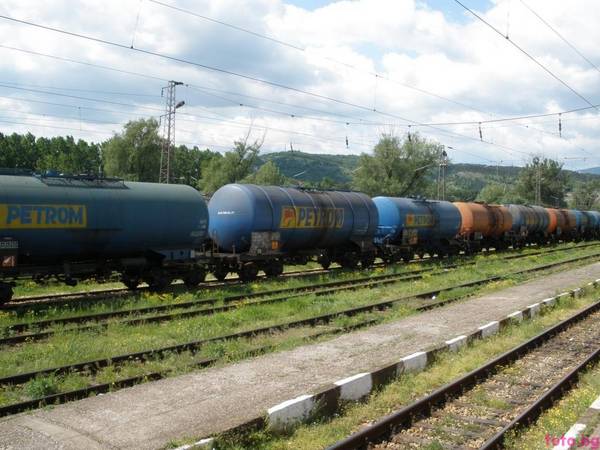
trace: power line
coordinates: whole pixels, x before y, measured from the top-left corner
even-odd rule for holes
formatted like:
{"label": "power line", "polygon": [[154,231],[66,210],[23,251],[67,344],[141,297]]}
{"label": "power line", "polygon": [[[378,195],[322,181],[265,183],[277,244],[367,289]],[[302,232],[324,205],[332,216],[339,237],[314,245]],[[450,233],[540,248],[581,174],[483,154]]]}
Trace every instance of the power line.
{"label": "power line", "polygon": [[566,44],[576,53],[583,59],[593,68],[600,73],[600,68],[595,64],[591,61],[584,55],[570,42],[556,29],[549,23],[545,20],[534,10],[522,0],[520,0],[523,5],[534,15],[562,40]]}
{"label": "power line", "polygon": [[[443,134],[469,139],[478,141],[472,137],[441,129],[436,126],[422,123],[393,114],[324,95],[293,87],[252,76],[243,74],[220,68],[210,66],[185,59],[171,56],[152,51],[134,48],[115,42],[68,31],[31,22],[0,15],[0,18],[18,23],[51,31],[112,46],[145,54],[173,61],[191,65],[205,69],[242,78],[271,86],[280,88],[349,106],[402,120],[409,124],[392,124],[405,126],[410,125],[418,125],[431,128]],[[507,146],[489,142],[480,137],[479,141],[483,143],[505,149],[511,152],[515,152],[529,155],[529,153],[513,149]]]}
{"label": "power line", "polygon": [[[270,86],[288,90],[306,95],[372,112],[402,120],[412,124],[422,124],[418,122],[398,115],[385,112],[354,103],[294,87],[252,76],[200,63],[182,58],[176,57],[138,48],[132,48],[126,45],[104,39],[94,37],[28,21],[18,19],[0,14],[0,18],[14,22],[50,31],[99,43],[164,59],[194,66],[219,73],[230,75],[253,81]],[[435,126],[423,125],[442,132],[469,139],[471,137],[433,127]],[[525,153],[500,144],[496,144],[480,139],[481,142],[520,153]]]}
{"label": "power line", "polygon": [[64,62],[73,63],[116,72],[129,75],[152,79],[163,82],[164,81],[168,81],[166,78],[154,76],[142,73],[112,67],[88,62],[49,54],[21,48],[0,44],[0,48],[16,51],[33,55],[45,57]]}
{"label": "power line", "polygon": [[147,97],[156,98],[160,98],[160,96],[156,94],[150,94],[138,93],[126,92],[108,91],[89,89],[50,86],[33,84],[23,84],[15,82],[7,81],[0,81],[2,83],[22,87],[35,88],[48,89],[62,91],[85,92],[101,94],[109,95],[130,96]]}
{"label": "power line", "polygon": [[[347,121],[342,121],[351,125],[398,126],[398,124],[386,122],[377,122],[364,120],[330,111],[326,111],[301,105],[279,102],[268,99],[230,91],[207,86],[202,86],[186,83],[185,86],[207,94],[206,90],[210,90],[236,96],[244,97],[300,109],[357,120],[357,122]],[[480,123],[484,124],[497,122],[522,120],[555,116],[559,114],[567,114],[592,109],[596,109],[600,105],[596,104],[588,107],[577,108],[553,113],[534,114],[493,119],[464,121],[423,123],[423,126],[475,125]],[[90,66],[96,68],[162,81],[167,79],[143,73],[134,72],[103,65],[95,64],[69,58],[58,57],[58,56],[0,44],[0,48],[27,53],[32,55],[46,57],[65,62]],[[68,90],[86,92],[106,93],[106,91],[98,91],[68,88],[47,87],[58,90]],[[160,97],[149,94],[132,93],[119,93],[123,95]],[[300,116],[293,113],[282,112],[277,111],[278,114]],[[6,81],[2,83],[19,86],[24,86],[17,83]],[[248,104],[243,104],[243,106],[254,108],[259,108]],[[227,101],[238,104],[235,100],[227,99]],[[413,124],[410,126],[419,126]],[[401,126],[408,126],[404,124]]]}
{"label": "power line", "polygon": [[[189,15],[245,33],[249,34],[255,37],[266,40],[291,49],[306,53],[309,48],[294,44],[260,33],[220,20],[209,17],[199,13],[172,5],[156,0],[149,0],[151,3]],[[337,59],[326,56],[317,56],[323,59],[335,63],[356,71],[373,76],[377,79],[381,79],[430,96],[440,99],[464,108],[469,109],[485,114],[487,113],[468,105],[430,91],[395,80],[379,73],[363,69],[356,66]]]}
{"label": "power line", "polygon": [[453,0],[467,11],[502,37],[545,71],[564,86],[590,106],[595,107],[589,100],[556,75],[534,57],[508,37],[472,10],[466,6],[459,0]]}
{"label": "power line", "polygon": [[[208,21],[246,33],[256,37],[264,39],[302,52],[306,52],[307,48],[296,45],[259,33],[219,20],[195,12],[171,5],[165,3],[157,0],[149,0],[154,4],[196,17],[197,18]],[[483,114],[487,114],[485,112],[467,105],[431,92],[398,82],[375,72],[367,71],[360,69],[353,65],[328,57],[323,58],[360,72],[375,76],[376,81],[380,78],[393,82],[407,88],[413,89],[421,93],[433,96],[437,98]],[[546,134],[553,134],[533,127],[528,126],[524,128],[531,129]],[[264,111],[278,114],[287,115],[285,113],[263,109]],[[262,108],[244,104],[239,105],[260,110]],[[508,27],[506,37],[508,40]],[[227,101],[237,102],[231,100],[225,99]],[[327,119],[321,119],[319,120],[327,121]],[[316,117],[311,120],[317,120]],[[349,121],[346,125],[350,125]],[[452,125],[459,125],[455,123]]]}

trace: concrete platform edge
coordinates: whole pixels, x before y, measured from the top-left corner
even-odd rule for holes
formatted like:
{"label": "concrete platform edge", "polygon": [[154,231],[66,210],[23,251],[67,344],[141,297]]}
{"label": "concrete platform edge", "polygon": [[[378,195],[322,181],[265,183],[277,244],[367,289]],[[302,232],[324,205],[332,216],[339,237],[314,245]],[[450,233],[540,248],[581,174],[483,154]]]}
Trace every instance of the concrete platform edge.
{"label": "concrete platform edge", "polygon": [[[227,436],[242,434],[250,430],[269,429],[275,432],[288,431],[299,424],[317,417],[332,416],[340,410],[341,406],[349,402],[359,401],[366,398],[373,392],[390,383],[406,372],[415,372],[424,370],[434,362],[437,355],[442,352],[456,352],[465,345],[479,339],[491,337],[512,323],[533,318],[540,314],[541,310],[552,308],[565,298],[583,296],[590,290],[600,286],[600,278],[579,288],[564,292],[514,312],[498,320],[486,323],[469,333],[455,337],[439,345],[430,347],[402,358],[398,362],[367,372],[354,374],[325,386],[312,394],[306,394],[280,403],[270,408],[262,415],[220,433]],[[299,408],[295,401],[300,398],[310,399],[309,406]],[[208,436],[203,439],[209,439],[217,436]]]}

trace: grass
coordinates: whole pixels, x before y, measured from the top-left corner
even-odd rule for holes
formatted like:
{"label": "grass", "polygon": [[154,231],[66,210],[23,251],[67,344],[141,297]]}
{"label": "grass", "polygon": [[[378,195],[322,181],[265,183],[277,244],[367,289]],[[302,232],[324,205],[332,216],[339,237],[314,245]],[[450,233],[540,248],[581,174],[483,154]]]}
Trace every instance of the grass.
{"label": "grass", "polygon": [[[293,288],[320,283],[325,281],[348,280],[366,276],[396,273],[409,273],[421,267],[416,264],[411,266],[399,265],[360,272],[342,272],[305,278],[301,277],[294,278],[263,281],[250,284],[229,286],[215,290],[201,289],[195,292],[191,291],[179,290],[173,293],[154,294],[146,292],[125,296],[120,296],[100,301],[73,301],[65,305],[57,306],[36,305],[0,314],[0,328],[19,322],[30,322],[43,319],[48,319],[107,312],[123,309],[169,304],[175,304],[192,300],[200,300],[210,298],[221,299],[226,296],[247,293],[261,292],[281,288]],[[564,244],[563,247],[572,249],[563,253],[553,253],[533,258],[503,261],[499,255],[480,256],[475,259],[476,263],[474,274],[484,276],[491,275],[502,269],[515,270],[525,266],[529,267],[542,262],[550,262],[578,254],[591,254],[595,250],[588,248],[580,250],[572,248],[572,244]],[[429,280],[439,284],[441,279],[431,274],[425,274],[423,281]],[[469,273],[473,268],[472,264],[462,269],[457,269],[452,272]],[[433,268],[441,267],[440,263],[433,263]],[[449,274],[444,274],[442,278],[449,279]],[[525,253],[530,253],[534,250],[529,250]]]}
{"label": "grass", "polygon": [[[429,275],[416,282],[394,284],[378,288],[344,292],[320,297],[308,295],[277,304],[241,307],[229,312],[178,320],[157,324],[146,324],[133,327],[113,322],[105,329],[82,332],[61,331],[46,341],[23,344],[0,351],[0,376],[62,365],[170,345],[283,322],[305,318],[379,301],[385,298],[393,298],[428,289],[451,285],[481,277],[572,257],[571,251],[566,254],[548,254],[531,261],[521,259],[504,261],[495,256],[481,257],[475,267],[469,266],[438,275]],[[193,362],[202,357],[217,357],[222,359],[222,363],[247,358],[256,346],[268,346],[272,351],[295,347],[306,341],[306,337],[314,333],[314,328],[304,327],[255,338],[218,342],[206,346],[194,355],[188,352],[176,354],[144,363],[131,362],[119,367],[104,368],[97,375],[77,374],[59,376],[47,381],[35,380],[24,386],[11,386],[0,388],[0,405],[37,397],[36,394],[52,387],[61,391],[146,373],[153,370],[166,371],[170,375],[184,373],[194,369]],[[385,311],[362,314],[354,318],[340,317],[322,329],[350,325],[366,319],[374,319],[378,322],[395,320],[415,313],[414,303],[408,302]],[[524,280],[525,276],[518,276],[482,287],[462,288],[440,295],[437,299],[452,298],[457,296],[485,292],[509,286]],[[196,294],[187,293],[180,296],[142,294],[148,304],[183,301]],[[5,314],[0,323],[7,324],[16,319]],[[245,287],[250,290],[261,289],[257,283]],[[287,279],[283,284],[289,286],[300,281]],[[89,307],[95,312],[102,307],[94,304]],[[379,268],[371,273],[383,273],[388,270]],[[33,318],[40,319],[40,313],[31,314]]]}
{"label": "grass", "polygon": [[[349,403],[333,418],[317,420],[311,423],[302,425],[290,434],[281,436],[272,434],[265,430],[242,436],[237,436],[217,439],[219,449],[240,449],[244,448],[269,449],[321,449],[349,435],[361,427],[378,419],[419,398],[483,364],[493,358],[531,338],[545,329],[570,316],[576,311],[596,300],[592,294],[578,299],[570,298],[562,301],[557,306],[534,319],[504,329],[499,335],[483,340],[479,340],[455,353],[444,353],[424,372],[403,375],[374,394],[365,403]],[[484,405],[487,397],[482,392],[480,399]],[[520,439],[516,448],[522,448]],[[600,384],[600,380],[594,380],[595,385]],[[589,394],[583,403],[589,402]],[[505,405],[495,405],[501,407]]]}
{"label": "grass", "polygon": [[[546,436],[561,438],[568,430],[587,409],[590,405],[600,394],[600,363],[585,373],[575,388],[551,409],[542,414],[535,424],[523,430],[510,434],[507,438],[505,446],[506,450],[532,450],[546,447]],[[600,436],[589,436],[600,422],[600,416],[583,432],[585,436],[596,438],[595,448],[600,448]]]}

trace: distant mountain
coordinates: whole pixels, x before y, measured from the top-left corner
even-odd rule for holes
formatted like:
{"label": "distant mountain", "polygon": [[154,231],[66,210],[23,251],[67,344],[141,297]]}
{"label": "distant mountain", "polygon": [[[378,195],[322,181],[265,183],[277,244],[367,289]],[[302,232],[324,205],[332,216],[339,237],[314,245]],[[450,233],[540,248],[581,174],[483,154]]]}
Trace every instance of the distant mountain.
{"label": "distant mountain", "polygon": [[578,171],[579,173],[588,174],[600,175],[600,167],[590,167],[592,168],[583,169]]}
{"label": "distant mountain", "polygon": [[276,164],[280,171],[287,177],[310,182],[319,182],[326,178],[337,184],[347,184],[351,182],[352,178],[352,171],[358,166],[359,156],[355,155],[345,155],[313,154],[294,151],[288,151],[286,152],[278,152],[261,155],[260,158],[263,162],[272,161]]}
{"label": "distant mountain", "polygon": [[[332,185],[340,188],[351,188],[352,173],[358,166],[360,156],[354,155],[313,154],[294,151],[272,153],[261,155],[258,166],[272,160],[286,177],[309,183],[317,183],[329,178]],[[522,167],[514,166],[497,166],[461,163],[450,163],[446,171],[446,178],[451,197],[467,200],[473,200],[485,185],[491,182],[511,185],[515,183]],[[571,182],[585,182],[600,176],[600,167],[597,167],[578,172],[566,171],[569,175]],[[429,175],[433,184],[435,181],[436,171],[432,171]]]}

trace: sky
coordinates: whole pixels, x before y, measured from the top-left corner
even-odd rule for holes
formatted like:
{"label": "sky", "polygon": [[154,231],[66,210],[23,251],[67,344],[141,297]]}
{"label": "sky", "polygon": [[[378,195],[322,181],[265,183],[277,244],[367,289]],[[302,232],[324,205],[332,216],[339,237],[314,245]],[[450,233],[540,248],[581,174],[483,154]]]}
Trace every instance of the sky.
{"label": "sky", "polygon": [[[160,89],[171,80],[181,81],[175,95],[186,104],[176,111],[176,143],[226,152],[237,139],[264,140],[262,152],[297,150],[313,153],[352,154],[369,153],[383,133],[405,137],[413,132],[444,145],[452,161],[499,165],[523,165],[537,155],[557,159],[570,169],[600,166],[600,111],[588,106],[600,103],[600,27],[600,11],[595,0],[460,0],[500,33],[480,21],[453,0],[125,0],[3,0],[0,7],[0,57],[0,133],[30,132],[37,136],[68,135],[97,142],[110,138],[130,120],[153,117],[159,120],[166,105]],[[97,39],[93,40],[15,22],[12,18]],[[549,113],[546,117],[494,122],[489,120]],[[564,43],[534,12],[569,42]],[[511,44],[515,43],[535,61]]]}

